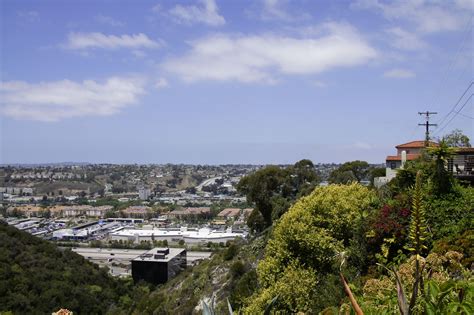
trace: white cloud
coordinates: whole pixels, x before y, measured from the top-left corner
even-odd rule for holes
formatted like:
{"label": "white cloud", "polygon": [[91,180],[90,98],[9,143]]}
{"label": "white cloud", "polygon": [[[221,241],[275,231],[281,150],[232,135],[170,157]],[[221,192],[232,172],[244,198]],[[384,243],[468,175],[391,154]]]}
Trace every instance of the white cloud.
{"label": "white cloud", "polygon": [[19,17],[30,22],[35,22],[39,21],[40,17],[39,13],[36,11],[21,11],[17,12],[17,14]]}
{"label": "white cloud", "polygon": [[11,81],[3,82],[0,86],[1,114],[18,119],[44,121],[56,121],[71,117],[92,116],[105,116],[118,113],[124,108],[137,102],[139,96],[144,93],[144,80],[137,78],[111,77],[101,83],[91,80],[86,80],[82,82],[76,82],[68,80],[35,83],[33,84],[22,81]]}
{"label": "white cloud", "polygon": [[133,49],[146,48],[158,48],[163,45],[160,41],[151,40],[148,36],[142,33],[137,34],[116,36],[117,35],[106,35],[102,33],[95,32],[91,33],[70,33],[68,36],[68,40],[64,47],[68,49],[79,50],[83,50],[93,48],[112,49],[129,48]]}
{"label": "white cloud", "polygon": [[188,24],[201,23],[206,24],[212,26],[217,26],[225,24],[225,20],[223,16],[219,15],[217,6],[214,0],[200,0],[202,6],[193,6],[195,5],[187,6],[177,5],[169,11],[170,15],[175,18],[179,22]]}
{"label": "white cloud", "polygon": [[147,56],[147,55],[144,51],[140,50],[133,50],[132,53],[135,57],[139,58],[143,58]]}
{"label": "white cloud", "polygon": [[386,19],[393,20],[405,20],[413,23],[416,27],[417,31],[424,33],[430,33],[444,31],[453,31],[463,29],[466,22],[472,12],[473,8],[471,5],[471,10],[467,10],[462,6],[466,6],[465,1],[458,1],[459,3],[448,1],[426,1],[422,0],[410,1],[403,0],[390,2],[384,2],[377,0],[360,0],[353,6],[359,8],[376,10],[381,12]]}
{"label": "white cloud", "polygon": [[161,5],[159,4],[157,4],[152,7],[152,12],[156,13],[160,13],[162,9]]}
{"label": "white cloud", "polygon": [[327,84],[325,82],[321,81],[316,80],[318,81],[313,81],[312,83],[315,87],[320,88],[326,88],[327,86]]}
{"label": "white cloud", "polygon": [[413,71],[405,69],[393,69],[388,71],[387,71],[384,73],[384,77],[393,78],[402,78],[400,79],[408,78],[412,78],[416,76],[416,75]]}
{"label": "white cloud", "polygon": [[263,0],[263,8],[261,16],[263,20],[277,20],[290,21],[306,19],[310,17],[309,14],[303,13],[295,14],[291,14],[287,5],[288,0]]}
{"label": "white cloud", "polygon": [[99,15],[95,16],[95,18],[96,21],[102,24],[111,26],[116,27],[124,26],[124,23],[121,22],[109,16]]}
{"label": "white cloud", "polygon": [[155,86],[157,89],[161,89],[165,88],[169,86],[168,81],[164,78],[160,78],[156,81]]}
{"label": "white cloud", "polygon": [[392,37],[390,43],[392,46],[401,50],[408,50],[412,51],[416,50],[420,50],[427,47],[427,44],[416,35],[415,33],[406,31],[399,27],[396,27],[385,30]]}
{"label": "white cloud", "polygon": [[207,37],[190,43],[192,49],[184,56],[170,59],[163,63],[164,69],[176,74],[186,81],[209,80],[235,80],[243,82],[261,82],[270,83],[275,81],[274,73],[289,74],[315,74],[339,67],[350,67],[365,64],[377,56],[377,52],[368,44],[356,30],[347,24],[328,23],[324,25],[325,33],[317,37],[306,37],[300,38],[272,35],[263,35],[235,36],[224,34]]}

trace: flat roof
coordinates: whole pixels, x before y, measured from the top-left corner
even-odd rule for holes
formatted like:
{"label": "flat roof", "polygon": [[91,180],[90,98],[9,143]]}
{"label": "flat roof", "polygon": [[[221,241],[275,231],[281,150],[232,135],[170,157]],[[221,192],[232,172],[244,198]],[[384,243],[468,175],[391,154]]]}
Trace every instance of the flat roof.
{"label": "flat roof", "polygon": [[[132,261],[143,262],[141,261],[152,262],[168,262],[172,259],[184,252],[187,251],[183,248],[153,248],[145,253],[138,256],[136,258],[132,259]],[[163,256],[164,251],[165,252],[169,252],[167,254]],[[159,256],[154,256],[156,255],[161,255]]]}

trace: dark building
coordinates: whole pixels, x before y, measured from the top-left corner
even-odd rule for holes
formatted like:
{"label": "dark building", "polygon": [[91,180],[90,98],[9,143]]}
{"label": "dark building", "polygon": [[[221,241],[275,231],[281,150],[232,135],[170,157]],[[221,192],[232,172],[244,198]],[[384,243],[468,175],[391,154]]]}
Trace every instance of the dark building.
{"label": "dark building", "polygon": [[186,250],[178,248],[155,248],[132,260],[132,276],[135,283],[141,280],[154,284],[161,284],[165,283],[181,271],[186,268]]}

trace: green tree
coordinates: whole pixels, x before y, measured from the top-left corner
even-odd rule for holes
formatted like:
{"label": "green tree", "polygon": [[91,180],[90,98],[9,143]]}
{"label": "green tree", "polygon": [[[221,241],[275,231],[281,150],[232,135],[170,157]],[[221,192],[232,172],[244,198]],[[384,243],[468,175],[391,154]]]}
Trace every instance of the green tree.
{"label": "green tree", "polygon": [[369,171],[369,179],[371,184],[373,185],[374,183],[374,178],[379,177],[384,177],[386,174],[386,169],[383,167],[371,167]]}
{"label": "green tree", "polygon": [[[301,160],[294,165],[286,168],[281,168],[277,166],[268,166],[242,178],[237,187],[240,192],[246,195],[248,202],[255,203],[255,209],[260,212],[266,227],[271,226],[274,219],[278,219],[289,207],[293,201],[300,196],[308,194],[312,191],[319,181],[319,177],[317,175],[312,162],[308,160]],[[251,221],[252,225],[251,228],[256,228],[260,226],[260,221],[255,213]]]}
{"label": "green tree", "polygon": [[442,141],[444,141],[448,147],[471,147],[470,141],[469,137],[464,134],[461,130],[457,129],[455,129],[448,134],[444,136],[443,135]]}
{"label": "green tree", "polygon": [[355,160],[357,161],[352,161],[344,163],[340,167],[333,171],[331,173],[329,177],[329,182],[339,184],[346,184],[355,181],[360,182],[366,178],[369,172],[370,168],[369,164],[365,161]]}
{"label": "green tree", "polygon": [[435,168],[432,174],[433,188],[435,193],[440,194],[446,194],[452,192],[453,186],[453,176],[446,168],[447,163],[450,157],[454,154],[455,150],[454,148],[448,146],[448,145],[445,141],[441,141],[438,146],[428,148],[428,153],[434,158],[435,162]]}

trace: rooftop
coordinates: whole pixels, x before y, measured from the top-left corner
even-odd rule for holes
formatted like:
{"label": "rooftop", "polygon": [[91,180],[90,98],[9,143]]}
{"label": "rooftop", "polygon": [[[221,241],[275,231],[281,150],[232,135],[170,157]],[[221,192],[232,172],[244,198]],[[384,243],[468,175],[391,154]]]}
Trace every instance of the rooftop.
{"label": "rooftop", "polygon": [[[401,144],[396,146],[397,149],[406,148],[421,148],[425,147],[425,141],[423,140],[415,140],[417,141],[412,141],[407,143]],[[435,142],[430,141],[429,144],[431,146],[437,146],[439,145]]]}

